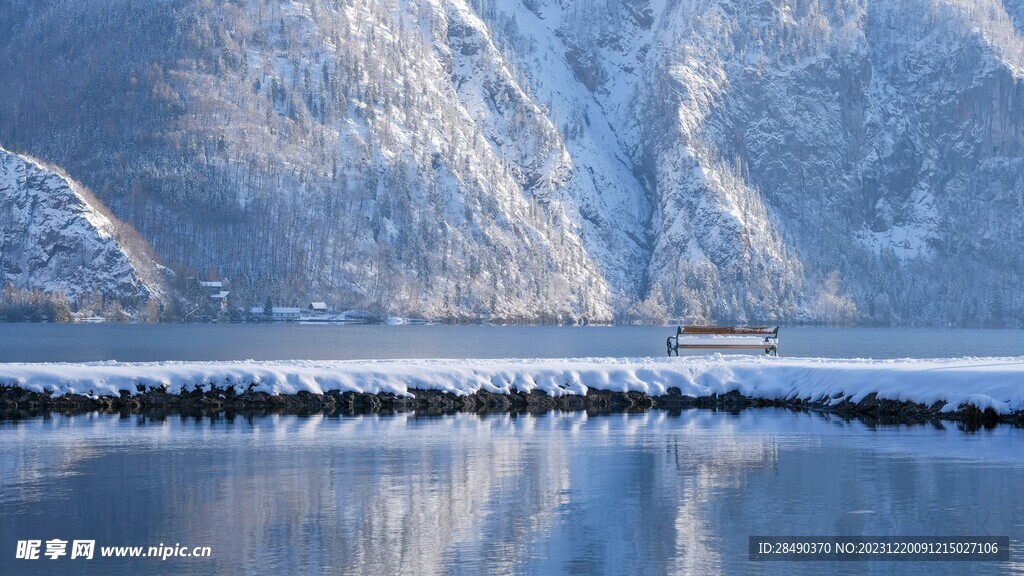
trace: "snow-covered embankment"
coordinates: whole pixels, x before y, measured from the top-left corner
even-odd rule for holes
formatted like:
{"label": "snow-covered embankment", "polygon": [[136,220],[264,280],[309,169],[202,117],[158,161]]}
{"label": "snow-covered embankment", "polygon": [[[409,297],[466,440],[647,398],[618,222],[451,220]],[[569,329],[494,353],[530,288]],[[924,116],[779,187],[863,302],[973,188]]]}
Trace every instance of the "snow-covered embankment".
{"label": "snow-covered embankment", "polygon": [[876,409],[882,403],[919,406],[935,416],[955,413],[969,407],[1001,417],[1024,413],[1024,357],[943,359],[857,360],[722,356],[717,354],[703,357],[468,360],[312,361],[0,364],[0,386],[5,387],[8,405],[17,392],[53,400],[72,397],[95,400],[108,396],[138,403],[153,395],[200,398],[209,403],[249,403],[262,399],[290,396],[348,398],[372,396],[413,400],[427,398],[509,397],[546,401],[560,407],[588,407],[577,400],[592,397],[610,398],[607,393],[652,400],[645,405],[686,404],[686,400],[728,397],[756,404],[766,402],[854,411]]}

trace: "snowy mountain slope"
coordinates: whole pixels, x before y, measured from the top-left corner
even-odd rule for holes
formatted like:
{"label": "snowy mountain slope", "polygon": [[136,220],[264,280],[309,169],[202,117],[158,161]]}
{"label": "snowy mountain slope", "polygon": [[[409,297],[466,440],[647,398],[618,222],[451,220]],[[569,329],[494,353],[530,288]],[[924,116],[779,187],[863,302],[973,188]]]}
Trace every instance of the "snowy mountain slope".
{"label": "snowy mountain slope", "polygon": [[136,304],[152,297],[160,298],[161,290],[151,261],[145,271],[144,254],[135,254],[118,241],[123,232],[120,225],[110,220],[72,181],[35,161],[0,148],[0,281],[21,289],[63,293],[72,301],[93,291],[99,292],[95,296],[111,297]]}
{"label": "snowy mountain slope", "polygon": [[0,137],[68,169],[143,234],[174,269],[230,276],[241,298],[300,302],[308,296],[393,313],[463,320],[551,321],[682,318],[739,321],[810,319],[891,323],[1012,325],[1024,323],[1024,303],[1014,288],[1023,280],[1024,130],[1022,7],[1016,0],[507,0],[343,0],[189,0],[91,3],[0,0],[0,78]]}
{"label": "snowy mountain slope", "polygon": [[[498,70],[475,93],[459,82],[474,41],[487,52],[487,37],[473,38],[475,17],[467,9],[440,3],[283,3],[255,0],[248,2],[113,3],[99,15],[91,6],[60,2],[36,15],[37,19],[85,22],[127,44],[125,57],[101,87],[72,71],[91,62],[88,49],[56,65],[73,80],[61,82],[77,98],[109,88],[121,107],[154,111],[134,124],[141,146],[117,148],[125,157],[83,157],[59,143],[82,141],[63,126],[46,126],[58,135],[46,149],[71,167],[90,164],[94,187],[147,237],[170,264],[180,269],[213,270],[232,278],[241,298],[298,301],[311,296],[392,313],[458,319],[484,316],[513,321],[610,320],[610,291],[558,200],[544,197],[544,168],[564,161],[555,131],[500,70],[500,55],[493,51],[480,55],[478,65]],[[151,42],[135,35],[138,28],[166,30],[169,36]],[[104,123],[87,110],[75,119],[86,125]],[[49,42],[26,31],[14,42]],[[499,92],[519,100],[499,103],[491,99]],[[484,112],[495,122],[485,135]],[[95,40],[75,37],[85,47]],[[495,140],[500,132],[509,144]]]}
{"label": "snowy mountain slope", "polygon": [[504,46],[528,90],[545,108],[559,130],[569,164],[567,174],[552,193],[572,208],[589,253],[603,264],[603,269],[613,288],[633,296],[646,290],[646,263],[650,256],[650,186],[636,170],[625,141],[617,133],[618,122],[610,118],[590,87],[596,81],[585,74],[577,75],[576,70],[583,65],[572,58],[578,51],[565,36],[561,21],[567,17],[557,5],[509,3],[491,3],[484,13],[499,44]]}
{"label": "snowy mountain slope", "polygon": [[[998,2],[814,2],[767,10],[761,2],[737,2],[731,14],[723,3],[701,15],[727,31],[720,74],[729,81],[701,125],[701,142],[743,169],[745,183],[757,191],[781,224],[786,241],[799,253],[812,284],[834,270],[855,300],[862,318],[901,322],[929,321],[968,322],[982,318],[997,324],[1006,320],[1006,287],[1020,277],[1022,266],[1015,247],[1023,237],[1019,213],[1009,209],[1020,195],[1020,98],[1016,96],[1020,41]],[[702,46],[703,33],[689,42]]]}
{"label": "snowy mountain slope", "polygon": [[[767,2],[759,0],[584,2],[534,0],[513,4],[537,16],[530,28],[550,28],[566,47],[561,58],[610,120],[641,181],[653,182],[648,298],[660,300],[670,315],[745,319],[792,315],[797,305],[813,316],[836,321],[835,302],[864,320],[886,322],[1014,323],[1021,318],[1021,302],[1009,291],[1024,271],[1016,246],[1022,238],[1018,206],[1021,196],[1019,79],[1021,40],[1012,20],[1019,7],[997,1],[853,1]],[[534,79],[558,57],[536,57],[538,42],[507,37]],[[499,7],[493,21],[498,32],[527,19]]]}
{"label": "snowy mountain slope", "polygon": [[[749,190],[730,165],[717,159],[696,133],[720,88],[714,77],[714,50],[689,57],[684,63],[667,62],[665,38],[679,34],[679,25],[696,19],[696,15],[672,13],[663,3],[634,1],[617,4],[542,0],[526,3],[510,2],[494,9],[495,27],[506,35],[537,93],[551,93],[553,110],[567,120],[564,132],[579,135],[574,158],[599,158],[593,163],[618,168],[618,177],[604,177],[592,193],[584,188],[570,191],[578,198],[623,198],[642,208],[637,219],[617,218],[632,227],[646,226],[645,265],[635,272],[646,280],[641,294],[673,316],[773,319],[792,315],[796,309],[801,277],[800,263],[785,249],[757,193]],[[715,29],[694,31],[713,41]],[[622,193],[608,182],[622,182]]]}

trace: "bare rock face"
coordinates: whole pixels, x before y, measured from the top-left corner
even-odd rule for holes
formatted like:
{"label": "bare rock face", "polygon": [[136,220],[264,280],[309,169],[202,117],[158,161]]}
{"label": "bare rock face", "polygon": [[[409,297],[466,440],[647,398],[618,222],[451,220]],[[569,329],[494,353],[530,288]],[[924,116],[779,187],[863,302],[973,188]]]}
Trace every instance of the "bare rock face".
{"label": "bare rock face", "polygon": [[130,302],[139,302],[159,294],[159,286],[148,285],[140,276],[138,260],[118,240],[120,233],[118,225],[104,214],[101,207],[81,193],[76,184],[57,172],[31,159],[0,149],[0,282],[22,289],[64,293],[71,300],[95,291],[97,296],[107,296]]}

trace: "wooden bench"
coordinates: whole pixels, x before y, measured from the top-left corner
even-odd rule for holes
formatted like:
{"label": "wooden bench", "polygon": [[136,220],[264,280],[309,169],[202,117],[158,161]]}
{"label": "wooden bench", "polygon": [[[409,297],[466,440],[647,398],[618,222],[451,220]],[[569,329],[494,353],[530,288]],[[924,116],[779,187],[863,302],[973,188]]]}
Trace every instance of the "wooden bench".
{"label": "wooden bench", "polygon": [[679,349],[762,349],[767,354],[778,356],[777,346],[779,326],[679,326],[676,335],[668,337],[667,341],[668,355],[679,355]]}

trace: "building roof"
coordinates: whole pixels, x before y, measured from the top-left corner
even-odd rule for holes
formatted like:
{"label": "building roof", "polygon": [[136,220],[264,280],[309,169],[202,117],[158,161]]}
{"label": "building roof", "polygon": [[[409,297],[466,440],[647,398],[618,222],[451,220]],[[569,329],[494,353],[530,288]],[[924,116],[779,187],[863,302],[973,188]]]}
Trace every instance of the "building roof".
{"label": "building roof", "polygon": [[328,308],[326,302],[311,302],[309,306],[310,309],[320,311],[326,311]]}
{"label": "building roof", "polygon": [[223,288],[223,282],[219,281],[200,281],[199,284],[201,287],[212,288]]}
{"label": "building roof", "polygon": [[217,299],[223,299],[227,297],[230,293],[230,291],[221,290],[221,291],[215,294],[210,295],[210,298]]}

